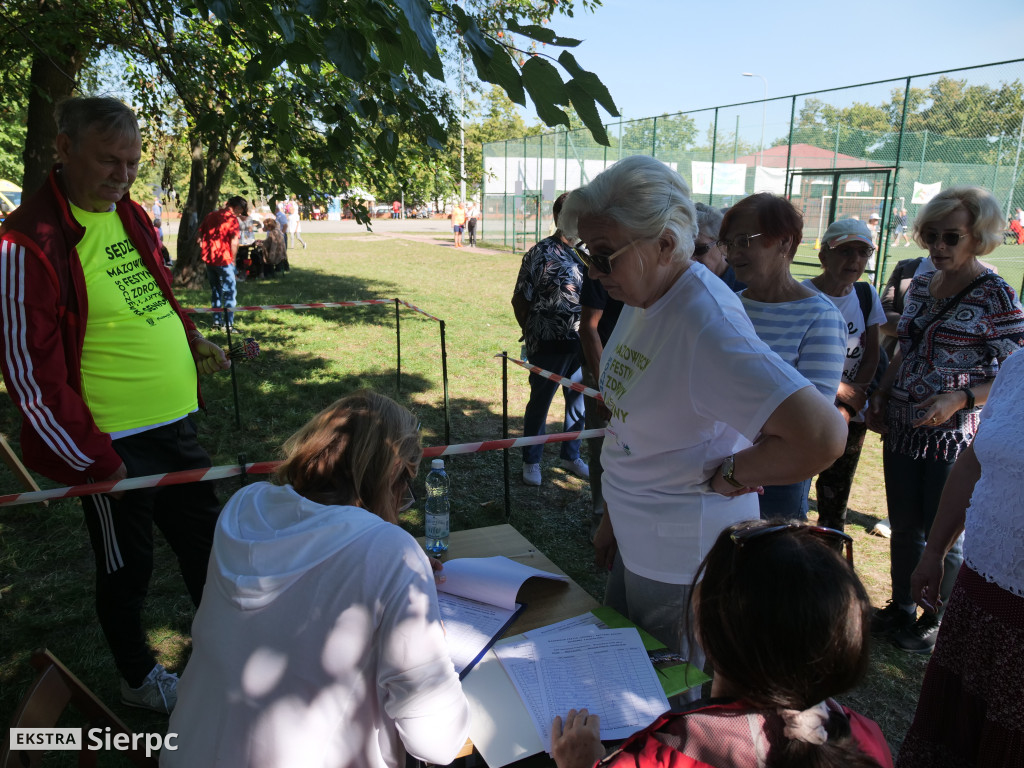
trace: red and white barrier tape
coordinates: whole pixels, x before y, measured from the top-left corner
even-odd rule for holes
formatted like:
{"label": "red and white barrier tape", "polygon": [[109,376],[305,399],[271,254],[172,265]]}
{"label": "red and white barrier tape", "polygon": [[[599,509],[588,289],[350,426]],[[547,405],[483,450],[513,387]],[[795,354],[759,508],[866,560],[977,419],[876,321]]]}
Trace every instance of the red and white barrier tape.
{"label": "red and white barrier tape", "polygon": [[440,319],[434,316],[404,300],[399,299],[399,302],[408,308],[419,313],[424,315],[429,318],[437,322],[442,322]]}
{"label": "red and white barrier tape", "polygon": [[573,390],[603,402],[603,397],[599,391],[568,379],[552,372],[530,364],[528,362],[521,360],[499,353],[494,357],[507,357],[508,361],[520,366],[538,375],[558,383]]}
{"label": "red and white barrier tape", "polygon": [[[350,301],[295,304],[240,306],[232,307],[233,311],[257,311],[287,309],[311,309],[376,305],[390,305],[394,303],[395,299],[371,299]],[[183,308],[186,313],[218,313],[223,312],[225,308],[197,307]],[[408,308],[437,322],[441,322],[440,319],[404,300],[398,299],[400,303]]]}
{"label": "red and white barrier tape", "polygon": [[[297,304],[266,305],[250,306],[237,306],[232,308],[234,312],[243,311],[255,311],[285,309],[310,309],[372,305],[388,305],[393,304],[393,300],[385,299],[373,299],[371,300],[364,300],[340,302],[332,302]],[[223,312],[224,308],[196,307],[184,308],[184,312],[195,313],[218,313]]]}
{"label": "red and white barrier tape", "polygon": [[[21,505],[49,500],[123,491],[229,478],[245,473],[257,475],[270,474],[280,465],[279,461],[250,463],[245,465],[228,465],[130,478],[116,482],[102,482],[0,496],[0,507]],[[560,442],[601,437],[605,434],[604,428],[581,431],[442,446],[428,447],[423,450],[423,457],[428,458],[458,454],[465,454],[553,442]]]}

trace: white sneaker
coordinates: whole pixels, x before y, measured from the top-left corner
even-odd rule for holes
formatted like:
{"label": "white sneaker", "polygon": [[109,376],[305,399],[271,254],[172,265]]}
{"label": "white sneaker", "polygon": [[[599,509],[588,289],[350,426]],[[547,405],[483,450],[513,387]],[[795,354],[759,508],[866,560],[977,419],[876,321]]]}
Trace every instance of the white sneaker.
{"label": "white sneaker", "polygon": [[171,714],[176,704],[176,689],[178,681],[178,675],[169,672],[160,664],[156,664],[141,685],[136,688],[130,687],[125,679],[121,678],[121,702],[129,706],[150,710],[164,714]]}
{"label": "white sneaker", "polygon": [[876,523],[872,529],[868,533],[886,538],[891,538],[891,530],[888,518],[887,518]]}
{"label": "white sneaker", "polygon": [[560,466],[564,469],[584,479],[589,480],[589,468],[587,464],[583,459],[579,457],[572,461],[564,459],[560,459]]}
{"label": "white sneaker", "polygon": [[522,480],[525,485],[534,486],[540,486],[542,483],[541,472],[539,463],[533,464],[523,464],[522,473]]}

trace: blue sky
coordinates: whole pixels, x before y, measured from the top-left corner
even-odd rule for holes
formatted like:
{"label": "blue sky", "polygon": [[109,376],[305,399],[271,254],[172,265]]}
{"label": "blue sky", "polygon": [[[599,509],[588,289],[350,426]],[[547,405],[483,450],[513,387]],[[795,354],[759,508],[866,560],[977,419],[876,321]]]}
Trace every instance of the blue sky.
{"label": "blue sky", "polygon": [[[755,3],[750,0],[606,0],[594,14],[577,10],[576,17],[554,16],[550,24],[559,34],[585,40],[573,53],[582,66],[596,73],[608,87],[621,112],[629,119],[762,99],[763,80],[739,75],[751,71],[767,78],[768,98],[1024,57],[1024,2],[1020,0],[984,0],[840,3],[833,0],[782,0],[776,3]],[[1011,70],[1024,80],[1024,63]],[[862,100],[880,95],[861,93]]]}

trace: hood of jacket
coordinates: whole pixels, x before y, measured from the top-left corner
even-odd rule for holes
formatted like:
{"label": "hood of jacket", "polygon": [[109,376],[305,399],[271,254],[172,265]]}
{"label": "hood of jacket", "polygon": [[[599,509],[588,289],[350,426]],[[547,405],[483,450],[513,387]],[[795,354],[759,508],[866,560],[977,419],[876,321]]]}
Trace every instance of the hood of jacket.
{"label": "hood of jacket", "polygon": [[242,488],[227,502],[219,518],[213,546],[212,563],[209,576],[230,601],[243,610],[253,610],[267,605],[309,571],[374,528],[391,525],[368,511],[357,507],[321,505],[299,495],[292,487],[261,482]]}

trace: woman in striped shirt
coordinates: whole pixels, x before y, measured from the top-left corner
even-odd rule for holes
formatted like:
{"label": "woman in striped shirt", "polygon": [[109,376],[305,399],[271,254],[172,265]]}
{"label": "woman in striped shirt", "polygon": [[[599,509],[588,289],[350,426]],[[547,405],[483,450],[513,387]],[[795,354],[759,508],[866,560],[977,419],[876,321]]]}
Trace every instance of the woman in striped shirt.
{"label": "woman in striped shirt", "polygon": [[[834,399],[845,363],[847,328],[841,314],[828,299],[800,284],[789,272],[802,236],[802,215],[784,198],[766,193],[758,193],[742,200],[727,211],[721,227],[719,244],[739,280],[748,285],[739,295],[743,305],[762,341],[810,381],[826,397]],[[807,497],[810,481],[804,481],[782,486],[766,486],[760,500],[761,518],[807,519]]]}

